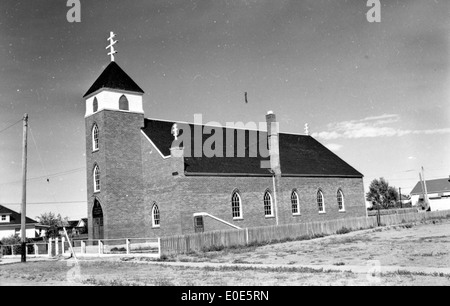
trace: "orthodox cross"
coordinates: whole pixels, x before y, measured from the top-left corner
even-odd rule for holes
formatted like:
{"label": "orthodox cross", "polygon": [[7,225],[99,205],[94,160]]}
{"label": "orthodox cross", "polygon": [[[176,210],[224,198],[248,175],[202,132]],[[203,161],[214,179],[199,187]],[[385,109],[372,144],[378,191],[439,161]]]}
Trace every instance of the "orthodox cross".
{"label": "orthodox cross", "polygon": [[115,42],[114,38],[116,35],[115,33],[111,32],[110,33],[110,37],[106,40],[110,41],[110,45],[107,46],[106,49],[110,49],[110,52],[107,54],[111,56],[111,60],[112,62],[115,61],[114,53],[115,55],[117,52],[114,47],[114,46],[118,41],[116,40]]}
{"label": "orthodox cross", "polygon": [[309,126],[307,122],[305,125],[305,130],[304,128],[305,132],[305,135],[309,135]]}

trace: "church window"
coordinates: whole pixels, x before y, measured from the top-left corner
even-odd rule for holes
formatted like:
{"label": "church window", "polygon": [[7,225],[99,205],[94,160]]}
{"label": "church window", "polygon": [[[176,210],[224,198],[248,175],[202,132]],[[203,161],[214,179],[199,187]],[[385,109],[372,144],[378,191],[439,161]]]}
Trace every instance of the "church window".
{"label": "church window", "polygon": [[232,215],[233,219],[241,219],[242,217],[242,207],[241,198],[238,191],[237,190],[233,192],[231,201],[232,203]]}
{"label": "church window", "polygon": [[294,215],[300,215],[299,198],[298,194],[296,190],[293,190],[291,194],[291,198],[292,212]]}
{"label": "church window", "polygon": [[93,111],[94,113],[98,111],[98,101],[96,97],[95,96],[93,103]]}
{"label": "church window", "polygon": [[264,195],[264,212],[266,217],[273,217],[274,215],[273,216],[272,198],[271,194],[269,190],[267,190]]}
{"label": "church window", "polygon": [[344,212],[345,211],[344,200],[344,196],[342,190],[339,189],[337,192],[337,199],[338,207],[340,212]]}
{"label": "church window", "polygon": [[93,173],[94,185],[94,192],[99,192],[100,190],[100,170],[98,165],[95,165]]}
{"label": "church window", "polygon": [[158,206],[156,203],[154,203],[152,209],[152,226],[155,227],[160,227],[160,214]]}
{"label": "church window", "polygon": [[129,104],[128,100],[125,95],[122,95],[119,100],[119,110],[124,110],[128,111],[129,109]]}
{"label": "church window", "polygon": [[94,124],[92,131],[92,137],[93,151],[95,151],[99,150],[99,129],[97,125],[98,124]]}
{"label": "church window", "polygon": [[319,210],[319,213],[325,213],[324,197],[322,192],[320,189],[317,193],[317,202]]}

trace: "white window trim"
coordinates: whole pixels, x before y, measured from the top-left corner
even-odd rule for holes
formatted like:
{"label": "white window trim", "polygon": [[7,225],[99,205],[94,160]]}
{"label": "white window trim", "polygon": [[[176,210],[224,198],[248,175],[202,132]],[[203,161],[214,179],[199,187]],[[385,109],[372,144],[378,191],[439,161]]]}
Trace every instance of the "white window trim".
{"label": "white window trim", "polygon": [[239,202],[239,217],[234,217],[233,215],[233,220],[243,220],[243,210],[242,199],[238,191],[234,191],[232,194],[232,215],[233,213],[233,198],[235,194],[238,196]]}
{"label": "white window trim", "polygon": [[[346,212],[345,207],[345,200],[344,195],[341,189],[340,190],[339,188],[338,193],[340,193],[342,201],[342,209],[339,209],[339,212]],[[339,202],[338,204],[338,209],[339,207]]]}
{"label": "white window trim", "polygon": [[320,211],[319,209],[319,214],[326,214],[325,201],[324,195],[322,191],[323,190],[318,190],[316,194],[316,205],[318,205],[317,200],[317,194],[319,193],[321,194],[322,202],[323,211]]}
{"label": "white window trim", "polygon": [[[161,218],[160,211],[158,206],[155,202],[152,207],[151,213],[152,227],[155,228],[160,228]],[[159,224],[155,224],[155,219],[154,215],[155,209],[156,208],[158,209],[159,219]]]}
{"label": "white window trim", "polygon": [[101,180],[99,180],[100,182],[99,184],[100,188],[97,188],[96,177],[96,172],[99,171],[99,166],[97,165],[95,165],[93,173],[94,192],[95,193],[99,193],[101,190]]}
{"label": "white window trim", "polygon": [[[293,190],[291,194],[291,211],[294,216],[300,216],[301,214],[299,198],[298,192],[295,190]],[[294,194],[294,192],[297,200],[297,213],[293,213],[292,210],[292,195]]]}
{"label": "white window trim", "polygon": [[96,148],[95,146],[95,136],[94,138],[95,133],[94,133],[96,128],[97,130],[97,138],[98,140],[99,130],[98,126],[99,125],[95,124],[94,125],[91,132],[92,140],[92,152],[96,152],[99,151],[99,147],[98,143]]}
{"label": "white window trim", "polygon": [[[274,213],[273,200],[271,193],[268,189],[264,194],[263,203],[264,201],[264,212],[265,218],[272,218],[274,217]],[[265,202],[266,194],[268,194],[270,199],[271,214],[270,215],[266,215],[265,206],[266,208]]]}

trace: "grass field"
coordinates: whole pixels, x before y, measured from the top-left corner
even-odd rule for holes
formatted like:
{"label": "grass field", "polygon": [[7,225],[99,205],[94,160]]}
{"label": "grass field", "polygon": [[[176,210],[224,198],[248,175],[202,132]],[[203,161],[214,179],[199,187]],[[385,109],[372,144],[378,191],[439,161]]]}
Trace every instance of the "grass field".
{"label": "grass field", "polygon": [[[62,260],[53,261],[29,262],[25,264],[16,264],[0,265],[0,285],[110,285],[191,286],[200,285],[219,286],[232,285],[267,286],[286,285],[368,285],[372,286],[395,285],[450,285],[450,272],[431,272],[432,269],[443,271],[450,266],[450,222],[444,220],[411,226],[405,225],[330,236],[313,240],[282,243],[256,247],[228,249],[217,252],[200,253],[167,258],[165,262],[146,262],[150,259],[133,258],[129,259],[117,258],[102,261],[92,260],[82,261],[78,270],[71,261]],[[381,274],[371,269],[374,262],[381,266]],[[347,267],[356,267],[354,272],[340,271]],[[383,272],[383,267],[394,268]]]}

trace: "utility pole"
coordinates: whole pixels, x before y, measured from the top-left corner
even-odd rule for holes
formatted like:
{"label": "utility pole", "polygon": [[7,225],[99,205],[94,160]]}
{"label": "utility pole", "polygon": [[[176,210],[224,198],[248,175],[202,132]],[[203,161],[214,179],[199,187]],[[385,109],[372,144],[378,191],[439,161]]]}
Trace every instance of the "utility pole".
{"label": "utility pole", "polygon": [[402,198],[401,191],[401,187],[399,187],[399,193],[400,205],[402,209]]}
{"label": "utility pole", "polygon": [[21,262],[26,262],[26,255],[27,251],[26,240],[26,189],[27,167],[27,143],[28,121],[28,114],[25,114],[23,118],[23,140],[22,163],[22,192],[21,215]]}

